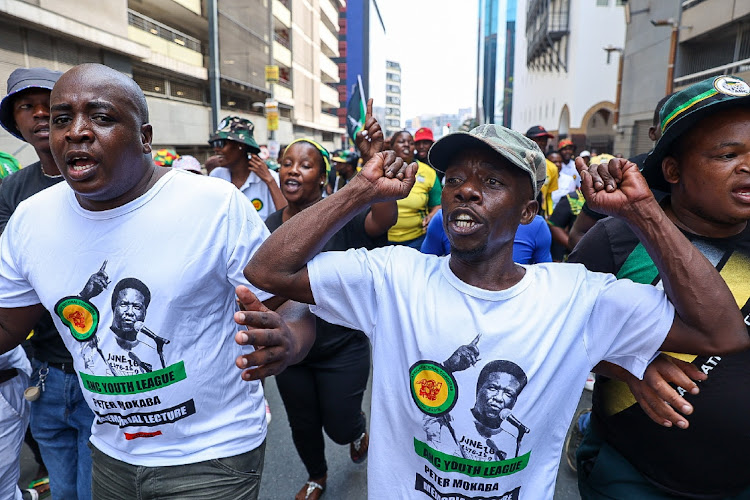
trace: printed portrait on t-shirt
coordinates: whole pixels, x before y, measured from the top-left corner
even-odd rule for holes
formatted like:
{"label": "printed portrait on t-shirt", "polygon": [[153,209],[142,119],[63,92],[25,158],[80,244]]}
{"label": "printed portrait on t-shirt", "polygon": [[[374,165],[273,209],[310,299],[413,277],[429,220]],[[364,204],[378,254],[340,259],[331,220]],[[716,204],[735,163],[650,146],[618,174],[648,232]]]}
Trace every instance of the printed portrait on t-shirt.
{"label": "printed portrait on t-shirt", "polygon": [[[110,305],[112,313],[112,321],[107,331],[97,333],[99,313],[91,299],[101,294],[110,284],[105,261],[99,270],[91,276],[78,296],[67,297],[58,302],[55,310],[77,340],[81,341],[81,352],[85,367],[96,372],[96,364],[103,363],[104,369],[102,375],[123,376],[152,372],[166,367],[164,355],[164,347],[169,341],[153,332],[145,326],[146,317],[151,298],[151,292],[144,282],[132,276],[119,280],[112,290]],[[111,335],[110,339],[104,339],[104,335]]]}
{"label": "printed portrait on t-shirt", "polygon": [[[411,373],[413,398],[424,414],[423,423],[425,444],[443,453],[468,460],[484,462],[501,461],[518,457],[523,436],[531,430],[513,416],[512,411],[527,381],[526,373],[515,363],[508,360],[492,360],[479,367],[480,355],[478,344],[480,338],[479,334],[470,344],[461,346],[443,363],[421,361],[412,366]],[[477,368],[475,387],[471,388],[472,396],[462,393],[470,388],[461,387],[462,398],[459,404],[459,388],[454,374],[458,372],[468,372]]]}

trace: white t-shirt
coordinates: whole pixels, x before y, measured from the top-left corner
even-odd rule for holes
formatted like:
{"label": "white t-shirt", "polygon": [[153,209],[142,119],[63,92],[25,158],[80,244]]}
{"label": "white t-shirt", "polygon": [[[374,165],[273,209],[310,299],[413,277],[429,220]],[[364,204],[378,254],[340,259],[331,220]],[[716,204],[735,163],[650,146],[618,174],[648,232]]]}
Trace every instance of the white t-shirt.
{"label": "white t-shirt", "polygon": [[[662,291],[609,275],[589,272],[581,265],[551,263],[526,266],[524,279],[505,291],[487,291],[464,283],[451,272],[448,257],[427,256],[406,247],[395,246],[380,249],[322,253],[307,264],[315,304],[310,310],[327,321],[364,331],[372,341],[374,366],[368,487],[371,498],[380,498],[385,490],[391,498],[518,498],[534,500],[552,498],[563,441],[590,369],[601,360],[612,361],[640,377],[654,353],[659,349],[674,319],[674,309]],[[446,370],[446,362],[459,347],[473,344],[479,352],[478,362]]]}
{"label": "white t-shirt", "polygon": [[[270,190],[267,185],[263,182],[255,172],[251,172],[247,179],[240,190],[251,202],[257,211],[261,219],[265,220],[269,215],[277,210],[272,199]],[[220,178],[231,183],[231,174],[229,169],[225,167],[216,167],[210,174],[211,177]],[[277,185],[280,183],[278,172],[268,169],[275,180]]]}
{"label": "white t-shirt", "polygon": [[575,186],[574,190],[581,187],[581,180],[580,175],[575,167],[575,163],[572,157],[567,163],[563,163],[560,172],[561,176],[563,174],[569,176],[574,180]]}
{"label": "white t-shirt", "polygon": [[558,189],[552,192],[551,196],[553,203],[553,207],[557,207],[556,206],[560,199],[569,194],[575,192],[576,188],[576,182],[570,175],[564,174],[561,172],[558,177]]}
{"label": "white t-shirt", "polygon": [[[67,182],[48,188],[20,204],[0,239],[0,307],[18,307],[41,303],[52,313],[55,324],[74,360],[85,399],[95,413],[91,442],[106,454],[129,464],[151,466],[179,465],[240,454],[256,448],[265,440],[266,426],[261,384],[242,381],[234,359],[253,348],[237,346],[233,338],[239,327],[232,318],[236,308],[234,286],[247,285],[264,301],[270,295],[248,284],[243,275],[244,266],[269,233],[248,200],[234,187],[222,181],[173,170],[166,174],[147,193],[127,204],[111,210],[92,212],[81,208]],[[79,296],[90,277],[103,267],[110,284],[87,302]]]}

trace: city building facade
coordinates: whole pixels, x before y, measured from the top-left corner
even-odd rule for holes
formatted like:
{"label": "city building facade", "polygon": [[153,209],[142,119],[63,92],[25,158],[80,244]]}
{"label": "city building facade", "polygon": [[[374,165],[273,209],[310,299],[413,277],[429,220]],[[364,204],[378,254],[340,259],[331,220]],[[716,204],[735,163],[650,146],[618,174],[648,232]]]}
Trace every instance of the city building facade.
{"label": "city building facade", "polygon": [[[712,76],[723,75],[734,75],[750,80],[750,2],[739,0],[672,0],[660,2],[651,2],[647,0],[630,0],[626,7],[627,32],[623,55],[622,87],[615,150],[620,151],[627,157],[648,151],[654,146],[648,135],[648,128],[652,125],[654,108],[657,102],[669,92],[680,90],[691,84]],[[670,82],[668,71],[670,61],[674,63],[674,71]]]}
{"label": "city building facade", "polygon": [[[103,63],[133,77],[145,93],[149,105],[155,148],[172,147],[180,154],[192,154],[202,160],[211,152],[206,141],[212,132],[208,85],[208,25],[207,0],[3,0],[0,4],[0,90],[4,94],[8,75],[16,68],[40,66],[63,71],[83,62]],[[339,105],[338,92],[330,86],[338,83],[338,68],[330,58],[338,56],[338,9],[342,0],[217,0],[221,105],[220,116],[235,115],[250,119],[255,125],[255,137],[263,145],[268,136],[264,111],[264,102],[272,97],[279,102],[280,121],[276,139],[283,144],[302,136],[313,136],[328,146],[335,146],[343,132],[335,115]],[[35,160],[33,150],[0,129],[0,150],[13,153],[23,165]],[[265,66],[272,63],[279,66],[279,83],[265,82]]]}
{"label": "city building facade", "polygon": [[479,0],[479,14],[477,60],[477,71],[476,118],[478,123],[496,123],[510,128],[512,120],[512,98],[513,84],[516,19],[517,0]]}
{"label": "city building facade", "polygon": [[338,111],[340,128],[346,125],[346,106],[356,84],[361,80],[365,99],[373,98],[373,113],[380,123],[384,125],[386,118],[386,79],[384,69],[386,65],[386,27],[376,0],[349,0],[339,9],[339,48],[340,56],[337,60],[340,80],[339,89],[340,107]]}
{"label": "city building facade", "polygon": [[614,150],[621,153],[627,158],[652,150],[653,144],[648,134],[653,121],[653,113],[656,105],[666,94],[667,70],[670,47],[670,29],[652,25],[653,20],[679,19],[682,0],[655,2],[647,0],[630,0],[626,8],[626,38],[622,54],[612,54],[615,60],[622,58],[622,81],[620,94],[618,118],[615,124],[615,137]]}
{"label": "city building facade", "polygon": [[385,66],[385,74],[386,82],[385,89],[386,97],[385,122],[385,135],[389,137],[402,130],[401,119],[401,68],[400,63],[393,61],[387,60]]}
{"label": "city building facade", "polygon": [[512,103],[512,123],[514,129],[522,131],[533,125],[542,125],[559,139],[570,138],[580,150],[593,149],[599,152],[614,152],[614,118],[619,60],[611,53],[617,49],[622,50],[625,39],[625,12],[623,0],[600,0],[583,2],[567,0],[529,0],[518,4],[515,23],[516,27]]}

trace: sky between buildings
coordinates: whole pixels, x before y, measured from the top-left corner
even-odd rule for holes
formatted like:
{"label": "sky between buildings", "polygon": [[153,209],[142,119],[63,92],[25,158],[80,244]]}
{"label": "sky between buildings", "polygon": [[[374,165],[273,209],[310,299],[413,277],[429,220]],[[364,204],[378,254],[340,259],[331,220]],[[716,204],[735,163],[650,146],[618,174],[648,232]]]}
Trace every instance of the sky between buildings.
{"label": "sky between buildings", "polygon": [[424,114],[456,113],[459,108],[474,107],[476,94],[476,73],[478,10],[478,0],[378,0],[385,25],[388,43],[387,56],[400,63],[402,71],[402,121]]}

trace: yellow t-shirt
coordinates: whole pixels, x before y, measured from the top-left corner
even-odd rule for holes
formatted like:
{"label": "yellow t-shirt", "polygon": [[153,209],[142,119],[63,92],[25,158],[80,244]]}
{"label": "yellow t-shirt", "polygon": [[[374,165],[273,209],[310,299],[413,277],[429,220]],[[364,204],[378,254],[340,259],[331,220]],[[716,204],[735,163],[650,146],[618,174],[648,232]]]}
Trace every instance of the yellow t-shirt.
{"label": "yellow t-shirt", "polygon": [[559,172],[557,166],[549,160],[546,160],[546,174],[547,176],[544,184],[541,189],[542,197],[542,210],[545,218],[548,218],[552,214],[553,210],[552,193],[558,189],[558,184]]}
{"label": "yellow t-shirt", "polygon": [[434,169],[424,163],[417,161],[418,165],[415,184],[407,197],[397,201],[398,209],[398,219],[396,223],[388,232],[388,241],[401,242],[408,241],[419,237],[425,233],[422,222],[431,208],[440,204],[440,198],[442,191],[442,186],[438,180]]}

